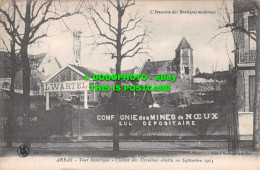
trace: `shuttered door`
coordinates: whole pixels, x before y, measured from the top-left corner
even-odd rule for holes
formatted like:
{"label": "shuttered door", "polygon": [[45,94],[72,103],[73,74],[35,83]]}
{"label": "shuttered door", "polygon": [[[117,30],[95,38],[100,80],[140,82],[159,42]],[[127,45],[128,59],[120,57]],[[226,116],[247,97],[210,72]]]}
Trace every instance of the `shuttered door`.
{"label": "shuttered door", "polygon": [[255,76],[249,76],[249,111],[252,112],[253,112],[254,99],[255,89]]}

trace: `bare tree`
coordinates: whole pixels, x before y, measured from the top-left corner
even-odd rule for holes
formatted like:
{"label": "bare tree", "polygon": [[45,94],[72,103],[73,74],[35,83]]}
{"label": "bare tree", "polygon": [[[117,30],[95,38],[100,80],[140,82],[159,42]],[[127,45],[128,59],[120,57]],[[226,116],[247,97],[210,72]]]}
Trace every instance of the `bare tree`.
{"label": "bare tree", "polygon": [[[14,113],[15,97],[15,91],[14,89],[16,74],[19,69],[19,60],[18,58],[20,54],[19,50],[20,49],[16,50],[16,43],[15,41],[16,33],[13,28],[15,27],[16,23],[19,23],[19,20],[16,19],[17,12],[14,10],[14,6],[9,1],[8,6],[10,16],[11,24],[7,25],[6,25],[5,29],[8,31],[10,42],[10,44],[5,42],[8,42],[9,40],[4,40],[2,37],[1,39],[4,46],[5,51],[7,51],[7,56],[5,57],[8,57],[5,63],[6,73],[10,76],[11,80],[9,96],[9,104],[7,114],[8,119],[7,120],[7,124],[5,134],[7,142],[7,147],[12,147],[13,138],[12,136],[14,128]],[[1,12],[0,15],[0,23],[4,23],[1,18],[5,18],[4,17]]]}
{"label": "bare tree", "polygon": [[[68,17],[78,13],[78,10],[82,5],[76,6],[76,10],[72,12],[66,11],[63,9],[59,8],[63,2],[51,0],[39,1],[41,0],[29,0],[23,1],[9,0],[11,1],[1,0],[0,10],[1,18],[0,22],[9,36],[13,36],[10,31],[10,27],[15,34],[14,42],[20,46],[21,57],[23,69],[23,113],[25,116],[25,127],[23,143],[30,147],[29,127],[30,99],[30,79],[31,71],[29,59],[28,54],[28,47],[40,39],[47,36],[47,32],[42,32],[42,28],[46,29],[46,25],[53,21]],[[10,4],[17,14],[16,16],[21,22],[18,24],[13,21],[11,17],[10,10]]]}
{"label": "bare tree", "polygon": [[[238,53],[239,49],[239,44],[243,41],[240,39],[238,39],[236,35],[235,22],[233,19],[233,15],[232,14],[234,13],[231,6],[228,6],[227,2],[224,0],[222,0],[219,5],[218,3],[217,5],[218,21],[219,26],[218,27],[218,33],[213,37],[212,37],[210,41],[211,41],[220,36],[227,34],[232,34],[235,49],[232,52]],[[237,77],[237,68],[238,58],[235,57],[233,67],[234,65],[234,81],[233,88],[235,89],[231,99],[230,103],[232,107],[232,111],[229,117],[230,122],[226,122],[231,125],[230,126],[230,130],[228,127],[229,141],[228,146],[230,146],[230,141],[231,143],[231,148],[233,152],[236,152],[238,148],[238,142],[237,122],[237,114],[235,102],[236,100]],[[229,58],[229,52],[226,44],[227,54]],[[227,149],[230,151],[230,148]],[[230,57],[229,60],[231,62]]]}
{"label": "bare tree", "polygon": [[[147,42],[151,30],[143,25],[144,17],[140,17],[137,11],[134,15],[129,14],[127,17],[126,11],[131,9],[131,7],[135,5],[135,0],[108,0],[104,2],[95,1],[95,3],[86,4],[86,6],[88,13],[82,15],[86,18],[86,19],[92,29],[93,27],[93,36],[95,39],[93,44],[97,46],[101,46],[106,47],[110,50],[104,54],[110,55],[112,59],[116,59],[116,75],[121,74],[121,63],[124,58],[131,58],[141,53],[143,54],[147,54]],[[119,100],[120,94],[119,92],[115,92],[113,97],[115,106],[115,119],[113,129],[113,150],[118,152],[119,148]],[[121,86],[121,80],[114,81],[116,86]]]}

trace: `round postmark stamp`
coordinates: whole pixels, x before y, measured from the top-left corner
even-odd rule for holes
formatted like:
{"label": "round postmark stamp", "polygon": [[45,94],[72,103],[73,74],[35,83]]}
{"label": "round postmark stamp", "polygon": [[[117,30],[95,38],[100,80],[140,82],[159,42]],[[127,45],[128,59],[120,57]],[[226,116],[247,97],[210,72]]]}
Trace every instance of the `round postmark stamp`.
{"label": "round postmark stamp", "polygon": [[17,154],[21,157],[27,157],[29,154],[29,149],[26,145],[22,145],[20,146],[19,146],[17,150]]}

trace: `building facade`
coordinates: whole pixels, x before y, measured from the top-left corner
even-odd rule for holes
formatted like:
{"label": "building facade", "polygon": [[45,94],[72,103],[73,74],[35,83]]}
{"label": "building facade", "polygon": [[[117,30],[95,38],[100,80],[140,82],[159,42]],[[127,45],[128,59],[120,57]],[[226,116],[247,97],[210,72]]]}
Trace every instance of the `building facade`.
{"label": "building facade", "polygon": [[[29,54],[29,60],[31,71],[31,79],[30,83],[31,93],[33,95],[42,95],[41,87],[42,81],[44,81],[51,75],[55,72],[56,72],[62,67],[57,58],[50,55],[51,54],[45,53],[41,53],[36,55]],[[12,67],[11,63],[11,59],[8,52],[2,51],[0,51],[0,86],[1,88],[5,88],[7,91],[10,87],[11,78],[10,75]],[[15,82],[14,86],[15,90],[20,92],[21,93],[22,93],[23,85],[22,77],[23,73],[22,69],[21,58],[20,56],[17,56],[17,64]],[[1,85],[4,83],[4,86]]]}
{"label": "building facade", "polygon": [[257,45],[256,42],[257,18],[258,12],[255,5],[257,4],[252,0],[234,0],[234,27],[235,53],[236,75],[237,76],[236,87],[236,94],[238,110],[239,138],[241,140],[252,140],[253,130],[253,113],[255,89],[255,64],[257,55],[256,50]]}
{"label": "building facade", "polygon": [[[256,51],[256,37],[257,17],[258,11],[257,11],[253,0],[234,0],[234,22],[236,25],[234,30],[235,30],[234,36],[235,40],[235,57],[237,69],[237,90],[238,108],[238,112],[253,112],[254,97],[255,89],[255,73]],[[244,30],[239,29],[243,28]]]}

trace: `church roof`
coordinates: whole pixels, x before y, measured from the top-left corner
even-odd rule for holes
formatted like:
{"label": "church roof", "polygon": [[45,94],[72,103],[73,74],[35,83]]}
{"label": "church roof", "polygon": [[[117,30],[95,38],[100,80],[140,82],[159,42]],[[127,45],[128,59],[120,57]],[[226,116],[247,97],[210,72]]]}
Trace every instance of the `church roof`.
{"label": "church roof", "polygon": [[[141,69],[137,67],[133,67],[135,68],[125,70],[121,70],[121,74],[130,74],[128,75],[133,74],[138,74],[140,70]],[[115,74],[116,73],[116,69],[112,68],[110,68],[110,72],[111,74]]]}
{"label": "church roof", "polygon": [[190,45],[187,41],[185,37],[183,37],[176,50],[185,49],[192,49]]}
{"label": "church roof", "polygon": [[149,74],[149,75],[153,74],[157,75],[155,74],[161,74],[159,73],[167,71],[168,67],[169,69],[172,63],[172,60],[165,60],[163,61],[147,61],[144,65],[141,71],[141,74]]}

